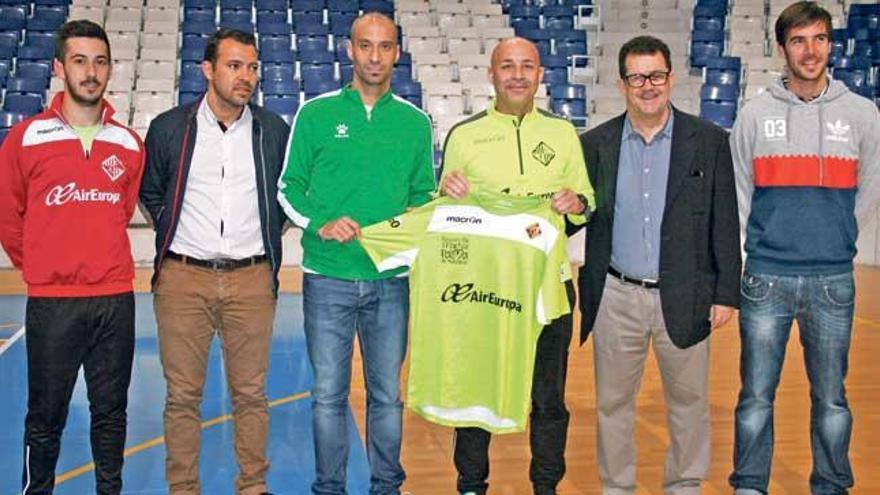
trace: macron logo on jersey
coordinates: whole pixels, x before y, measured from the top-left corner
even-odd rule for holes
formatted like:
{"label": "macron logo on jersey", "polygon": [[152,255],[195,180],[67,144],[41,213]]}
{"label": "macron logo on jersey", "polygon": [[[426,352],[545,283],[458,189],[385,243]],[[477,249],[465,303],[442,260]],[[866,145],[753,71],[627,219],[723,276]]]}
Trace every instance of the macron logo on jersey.
{"label": "macron logo on jersey", "polygon": [[474,216],[462,216],[450,215],[446,217],[446,222],[464,224],[471,224],[478,225],[483,223],[483,220],[481,218]]}
{"label": "macron logo on jersey", "polygon": [[59,185],[50,189],[45,199],[46,206],[60,206],[72,202],[76,203],[81,202],[105,202],[116,205],[121,199],[120,193],[102,191],[95,188],[89,189],[79,189],[74,181],[64,185]]}

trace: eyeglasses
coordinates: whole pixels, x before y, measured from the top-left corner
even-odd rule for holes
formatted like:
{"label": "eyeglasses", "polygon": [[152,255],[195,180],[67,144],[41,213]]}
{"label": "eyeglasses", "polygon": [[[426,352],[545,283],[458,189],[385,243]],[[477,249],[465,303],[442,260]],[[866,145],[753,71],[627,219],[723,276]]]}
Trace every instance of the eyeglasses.
{"label": "eyeglasses", "polygon": [[624,80],[629,87],[638,88],[643,87],[649,79],[653,87],[654,86],[661,86],[667,83],[670,71],[655,71],[648,74],[640,74],[638,73],[625,75]]}

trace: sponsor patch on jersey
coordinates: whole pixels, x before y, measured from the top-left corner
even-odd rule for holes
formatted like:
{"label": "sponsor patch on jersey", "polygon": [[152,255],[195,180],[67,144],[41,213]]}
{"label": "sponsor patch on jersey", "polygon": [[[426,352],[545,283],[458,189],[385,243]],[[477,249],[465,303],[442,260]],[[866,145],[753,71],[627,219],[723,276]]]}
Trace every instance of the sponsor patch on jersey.
{"label": "sponsor patch on jersey", "polygon": [[545,167],[549,165],[556,156],[555,150],[547,144],[542,141],[531,151],[532,156],[540,163],[544,165]]}
{"label": "sponsor patch on jersey", "polygon": [[467,237],[451,237],[441,236],[441,262],[449,264],[464,265],[468,263],[469,255],[469,243]]}
{"label": "sponsor patch on jersey", "polygon": [[534,239],[540,236],[542,233],[539,223],[536,222],[526,227],[526,233],[530,239]]}
{"label": "sponsor patch on jersey", "polygon": [[117,192],[102,191],[96,188],[87,189],[85,188],[78,188],[76,182],[70,182],[66,184],[54,186],[48,192],[45,199],[46,206],[61,206],[70,203],[104,202],[116,205],[121,199],[121,194]]}
{"label": "sponsor patch on jersey", "polygon": [[101,163],[102,169],[111,181],[115,181],[124,174],[125,168],[122,161],[115,155],[112,155]]}

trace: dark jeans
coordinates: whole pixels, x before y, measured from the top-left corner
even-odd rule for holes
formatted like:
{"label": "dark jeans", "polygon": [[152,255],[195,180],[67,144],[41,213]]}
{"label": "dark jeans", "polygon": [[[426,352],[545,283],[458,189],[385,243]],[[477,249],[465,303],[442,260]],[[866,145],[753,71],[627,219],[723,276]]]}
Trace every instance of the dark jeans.
{"label": "dark jeans", "polygon": [[[532,389],[532,404],[530,416],[530,442],[532,457],[530,468],[530,478],[536,495],[554,494],[556,486],[565,473],[565,460],[564,456],[569,415],[564,403],[569,344],[572,336],[572,314],[567,314],[553,321],[542,330],[537,344]],[[488,487],[490,433],[480,428],[469,427],[455,429],[454,462],[458,473],[457,488],[460,493],[473,492],[484,495]],[[566,282],[570,308],[574,302],[574,290],[571,282]]]}
{"label": "dark jeans", "polygon": [[313,427],[315,451],[316,477],[311,493],[323,495],[345,494],[347,460],[349,456],[349,438],[347,434],[347,424],[354,338],[357,333],[362,357],[367,395],[366,426],[366,451],[371,474],[369,494],[374,495],[396,495],[406,476],[400,461],[403,405],[400,398],[400,368],[406,353],[409,282],[407,277],[362,281],[343,280],[314,274],[304,274],[303,286],[304,327],[309,358],[314,371],[313,406]]}
{"label": "dark jeans", "polygon": [[84,369],[91,415],[90,438],[95,467],[96,491],[99,495],[120,494],[122,487],[122,470],[126,428],[126,411],[134,348],[134,296],[131,292],[119,295],[75,298],[28,298],[26,313],[26,340],[28,371],[28,409],[25,425],[22,490],[25,495],[53,493],[55,470],[60,448],[60,438],[67,419],[69,404],[80,366]]}
{"label": "dark jeans", "polygon": [[851,339],[855,294],[853,272],[831,275],[797,276],[779,276],[746,272],[742,280],[741,291],[740,331],[742,344],[741,359],[741,388],[735,414],[734,470],[729,481],[739,494],[768,493],[774,442],[774,403],[792,323],[797,320],[806,370],[810,385],[810,426],[813,467],[810,479],[810,492],[815,495],[831,495],[846,494],[854,482],[848,454],[852,428],[852,417],[846,397],[844,384],[848,368],[848,353]]}

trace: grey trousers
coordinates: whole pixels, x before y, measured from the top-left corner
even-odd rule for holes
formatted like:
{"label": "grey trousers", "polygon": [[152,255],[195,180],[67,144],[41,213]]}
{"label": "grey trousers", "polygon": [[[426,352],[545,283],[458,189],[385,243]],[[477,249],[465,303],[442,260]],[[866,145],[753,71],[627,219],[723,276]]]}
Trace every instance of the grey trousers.
{"label": "grey trousers", "polygon": [[598,430],[597,455],[599,472],[604,494],[632,494],[636,488],[636,452],[633,433],[637,398],[648,350],[652,345],[660,369],[667,409],[667,423],[670,441],[666,459],[663,490],[668,494],[699,494],[701,481],[706,478],[710,460],[710,433],[708,399],[709,339],[687,349],[677,348],[671,341],[666,330],[661,307],[659,289],[648,289],[624,282],[610,275],[606,279],[604,290],[593,331]]}

